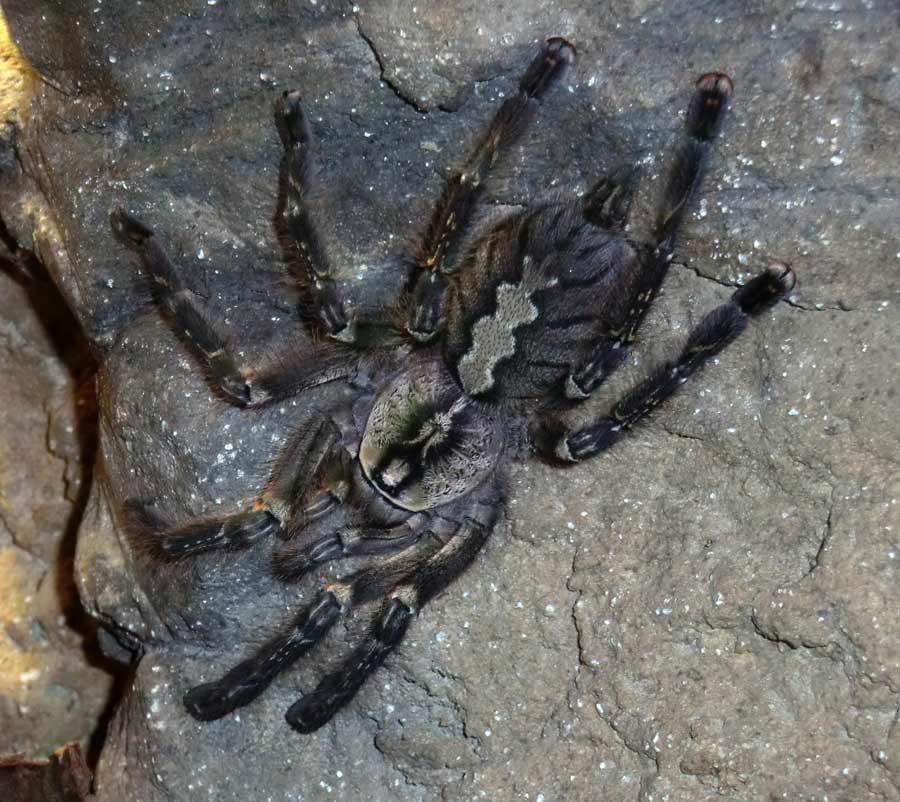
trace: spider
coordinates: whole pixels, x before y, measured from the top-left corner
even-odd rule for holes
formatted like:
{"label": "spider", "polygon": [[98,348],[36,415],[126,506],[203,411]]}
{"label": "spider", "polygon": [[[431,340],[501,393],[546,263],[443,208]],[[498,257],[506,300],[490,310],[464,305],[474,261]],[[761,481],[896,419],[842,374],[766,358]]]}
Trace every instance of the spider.
{"label": "spider", "polygon": [[633,173],[619,172],[596,182],[584,196],[545,199],[469,232],[481,189],[499,155],[510,147],[575,58],[575,46],[561,37],[548,38],[461,168],[447,181],[409,265],[408,287],[393,313],[367,320],[355,313],[333,275],[316,226],[311,198],[313,140],[298,91],[285,92],[276,109],[286,157],[282,220],[295,247],[299,276],[323,334],[310,360],[294,349],[268,365],[240,365],[226,330],[175,270],[151,228],[119,209],[110,217],[116,237],[140,258],[162,310],[220,400],[246,409],[293,397],[321,384],[342,381],[345,392],[333,406],[288,436],[255,503],[235,514],[168,525],[145,500],[126,500],[126,517],[161,558],[174,560],[214,550],[245,548],[264,539],[272,543],[271,570],[278,579],[294,582],[325,563],[363,556],[363,566],[328,583],[280,632],[219,679],[187,690],[183,704],[199,720],[215,720],[259,697],[275,678],[313,648],[351,608],[381,602],[364,636],[339,665],[286,711],[288,724],[310,734],[331,719],[400,643],[420,609],[464,572],[487,541],[504,505],[504,463],[535,454],[558,465],[582,462],[605,451],[745,329],[746,325],[793,288],[795,275],[784,263],[772,263],[699,321],[679,353],[654,369],[604,413],[582,426],[567,426],[564,415],[587,399],[622,362],[669,268],[675,240],[732,95],[732,81],[720,72],[699,77],[647,236],[635,237],[626,226],[635,184]]}

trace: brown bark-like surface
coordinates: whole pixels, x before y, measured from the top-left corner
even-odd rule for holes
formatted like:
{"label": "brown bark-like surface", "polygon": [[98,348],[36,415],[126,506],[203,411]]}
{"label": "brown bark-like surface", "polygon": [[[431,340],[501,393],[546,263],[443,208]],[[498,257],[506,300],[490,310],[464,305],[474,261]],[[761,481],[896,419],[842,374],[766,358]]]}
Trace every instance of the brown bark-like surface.
{"label": "brown bark-like surface", "polygon": [[6,802],[90,802],[93,798],[91,794],[91,774],[77,744],[67,744],[54,752],[49,759],[38,760],[17,756],[0,757],[0,797]]}

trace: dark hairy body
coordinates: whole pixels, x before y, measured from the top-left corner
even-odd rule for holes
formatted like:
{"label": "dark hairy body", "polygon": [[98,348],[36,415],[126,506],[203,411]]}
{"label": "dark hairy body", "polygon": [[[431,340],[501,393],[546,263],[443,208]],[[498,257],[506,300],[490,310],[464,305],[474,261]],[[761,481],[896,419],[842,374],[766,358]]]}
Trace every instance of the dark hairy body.
{"label": "dark hairy body", "polygon": [[355,607],[382,600],[367,633],[337,668],[287,710],[287,721],[300,732],[316,731],[346,704],[403,638],[417,612],[461,574],[484,546],[503,508],[505,463],[535,455],[557,464],[572,464],[601,454],[742,332],[751,317],[761,314],[792,288],[795,278],[787,266],[775,262],[703,318],[674,357],[661,364],[603,414],[578,427],[568,426],[565,414],[583,402],[619,367],[669,268],[676,236],[731,97],[731,79],[717,72],[700,77],[654,216],[635,237],[628,217],[635,178],[630,170],[601,179],[583,196],[540,201],[469,235],[481,187],[495,161],[516,139],[576,55],[572,44],[552,37],[541,48],[467,160],[448,181],[409,265],[408,289],[391,314],[361,319],[343,297],[316,229],[312,191],[312,136],[297,92],[285,93],[278,111],[285,151],[286,190],[280,215],[297,254],[298,276],[316,313],[315,327],[326,336],[312,359],[291,350],[264,365],[241,365],[227,333],[170,263],[152,230],[121,210],[112,214],[113,231],[142,261],[163,311],[222,402],[250,408],[283,400],[325,383],[341,382],[340,398],[313,422],[293,432],[276,455],[267,485],[252,506],[235,514],[169,525],[156,514],[151,499],[126,499],[122,506],[129,529],[162,561],[272,541],[272,574],[287,582],[297,581],[319,566],[349,557],[366,557],[362,567],[330,583],[271,640],[216,681],[197,686],[185,694],[186,709],[199,720],[216,719],[257,698],[276,677],[317,644],[339,618]]}

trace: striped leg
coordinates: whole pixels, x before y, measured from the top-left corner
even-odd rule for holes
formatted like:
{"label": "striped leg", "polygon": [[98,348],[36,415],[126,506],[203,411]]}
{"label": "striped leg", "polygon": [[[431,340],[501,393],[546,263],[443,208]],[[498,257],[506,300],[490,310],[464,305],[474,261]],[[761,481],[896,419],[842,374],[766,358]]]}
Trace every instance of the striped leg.
{"label": "striped leg", "polygon": [[783,263],[773,263],[768,269],[737,290],[729,301],[707,314],[690,334],[686,344],[678,357],[663,364],[616,403],[611,412],[586,426],[573,431],[552,419],[547,419],[534,435],[535,446],[545,456],[567,462],[578,462],[594,456],[612,446],[624,433],[670,396],[696,371],[733,341],[745,329],[750,317],[759,315],[792,290],[795,280],[793,272]]}
{"label": "striped leg", "polygon": [[159,557],[174,560],[216,550],[245,548],[257,541],[281,532],[280,521],[265,509],[249,510],[228,516],[199,519],[177,527],[170,527],[148,506],[138,499],[128,499],[125,503],[125,515],[129,531],[136,537],[140,546]]}
{"label": "striped leg", "polygon": [[229,335],[202,298],[187,286],[169,259],[152,229],[119,208],[111,214],[111,223],[115,236],[140,258],[146,272],[153,282],[155,296],[177,335],[194,355],[214,391],[228,402],[241,407],[254,406],[277,401],[306,389],[353,374],[356,363],[351,354],[321,347],[312,353],[304,353],[292,347],[261,366],[242,365],[235,355]]}
{"label": "striped leg", "polygon": [[523,131],[545,92],[562,77],[575,56],[575,47],[562,38],[556,37],[547,40],[520,80],[518,92],[503,103],[493,119],[485,135],[463,165],[448,181],[432,213],[431,219],[415,258],[416,270],[406,326],[409,333],[418,341],[427,342],[435,336],[442,326],[447,283],[445,274],[452,269],[456,249],[463,237],[475,207],[482,184],[501,151],[509,147]]}
{"label": "striped leg", "polygon": [[390,587],[428,559],[441,545],[437,539],[423,537],[413,546],[395,556],[324,587],[312,604],[303,610],[290,626],[264,644],[256,653],[233,668],[220,679],[191,689],[183,699],[190,714],[201,720],[216,719],[254,700],[265,690],[277,675],[291,666],[317,643],[343,614],[378,591],[383,595],[385,586]]}
{"label": "striped leg", "polygon": [[[297,430],[289,437],[273,467],[267,484],[256,503],[249,509],[227,516],[198,519],[172,527],[139,498],[125,501],[125,519],[130,531],[145,550],[167,559],[177,559],[216,550],[245,548],[264,538],[288,535],[287,527],[321,516],[339,502],[342,476],[333,466],[339,445],[339,435],[329,420],[321,420]],[[321,483],[323,491],[310,500],[310,491]]]}
{"label": "striped leg", "polygon": [[316,227],[309,201],[312,185],[313,164],[311,154],[312,134],[302,107],[300,92],[284,92],[279,110],[284,122],[284,145],[287,162],[287,195],[283,214],[291,238],[296,242],[305,273],[304,279],[307,284],[321,322],[329,336],[344,342],[353,342],[356,335],[352,314],[333,277],[327,256]]}
{"label": "striped leg", "polygon": [[[571,372],[566,384],[566,396],[574,400],[587,398],[624,359],[623,349],[630,344],[657,294],[668,271],[678,230],[701,178],[714,140],[722,124],[732,91],[731,79],[721,73],[707,73],[700,78],[686,116],[685,128],[674,149],[674,154],[652,229],[652,240],[649,245],[638,247],[636,260],[621,281],[629,290],[618,302],[620,310],[609,335],[600,342],[589,359]],[[618,228],[628,209],[630,176],[624,175],[614,180],[600,182],[586,197],[585,215],[588,219],[599,218],[606,227]]]}
{"label": "striped leg", "polygon": [[273,558],[273,572],[284,581],[296,581],[312,570],[326,563],[355,556],[387,556],[404,550],[416,544],[423,535],[422,531],[402,525],[389,529],[361,529],[349,527],[325,534],[306,542],[289,541],[278,549]]}
{"label": "striped leg", "polygon": [[465,517],[456,533],[444,546],[389,589],[381,608],[362,643],[357,646],[339,668],[324,677],[313,692],[301,698],[288,710],[286,717],[289,724],[302,733],[311,733],[329,721],[337,711],[351,700],[369,677],[401,642],[413,618],[424,605],[456,579],[472,562],[490,535],[496,516],[492,514],[482,521]]}
{"label": "striped leg", "polygon": [[111,226],[116,237],[140,258],[147,273],[153,281],[156,297],[167,314],[176,333],[195,355],[213,387],[228,401],[239,406],[246,406],[250,400],[249,387],[233,354],[228,336],[210,313],[204,301],[193,291],[185,286],[151,229],[122,210],[115,210],[111,216]]}
{"label": "striped leg", "polygon": [[291,627],[269,641],[252,657],[238,664],[219,680],[194,687],[184,695],[184,703],[189,713],[195,718],[205,721],[217,719],[257,698],[280,672],[291,665],[307,652],[323,637],[342,614],[343,608],[335,594],[326,589],[296,619]]}

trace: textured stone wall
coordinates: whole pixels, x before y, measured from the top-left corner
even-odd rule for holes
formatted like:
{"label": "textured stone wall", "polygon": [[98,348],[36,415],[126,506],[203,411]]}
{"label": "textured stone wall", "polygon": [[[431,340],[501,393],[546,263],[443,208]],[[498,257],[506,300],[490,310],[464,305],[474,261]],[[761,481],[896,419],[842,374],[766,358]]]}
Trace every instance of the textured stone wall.
{"label": "textured stone wall", "polygon": [[[106,489],[96,488],[80,533],[77,575],[85,602],[128,650],[143,655],[107,738],[97,775],[99,800],[216,799],[366,800],[747,800],[894,800],[900,795],[900,666],[897,496],[900,237],[898,20],[895,3],[727,3],[399,2],[245,4],[196,0],[138,5],[122,1],[58,10],[51,4],[3,3],[30,62],[46,77],[32,126],[17,137],[18,160],[6,165],[0,215],[17,243],[37,254],[103,353],[101,423]],[[542,38],[557,33],[576,41],[580,57],[565,86],[549,97],[534,128],[492,178],[485,200],[503,211],[551,191],[573,192],[623,163],[639,162],[649,196],[697,74],[725,70],[736,83],[733,110],[660,300],[622,377],[592,403],[600,409],[747,276],[774,256],[793,263],[799,287],[653,419],[601,459],[565,472],[534,463],[512,469],[510,513],[471,572],[423,612],[402,649],[335,721],[309,738],[290,731],[282,715],[354,631],[340,632],[256,703],[219,722],[199,725],[184,713],[179,698],[193,683],[216,676],[273,630],[312,590],[275,584],[266,574],[267,547],[163,572],[136,558],[115,526],[108,499],[145,494],[175,517],[240,507],[259,491],[272,445],[309,410],[304,404],[244,414],[217,403],[147,299],[135,267],[109,235],[108,211],[123,204],[161,231],[174,258],[234,328],[250,358],[300,334],[272,229],[279,155],[271,104],[283,89],[299,87],[309,108],[333,213],[326,233],[342,278],[360,305],[377,303],[400,285],[396,257],[440,189],[441,177],[465,152]]]}
{"label": "textured stone wall", "polygon": [[[76,321],[40,265],[18,247],[0,218],[0,395],[0,756],[18,752],[42,758],[69,740],[79,741],[96,756],[97,742],[90,739],[108,702],[112,682],[96,644],[96,625],[80,608],[72,570],[76,532],[89,490],[96,429],[96,407],[91,386],[92,359]],[[0,15],[0,118],[21,123],[35,78],[10,40]],[[5,148],[0,159],[8,167],[10,153]]]}
{"label": "textured stone wall", "polygon": [[38,282],[17,283],[9,274],[0,274],[0,372],[4,377],[0,391],[0,551],[0,753],[20,752],[44,756],[70,739],[86,743],[107,701],[111,678],[99,667],[92,623],[80,609],[74,585],[73,560],[77,522],[83,507],[84,444],[80,437],[91,424],[90,393],[78,392],[78,379],[61,356],[56,337],[67,334],[65,309],[56,292]]}

